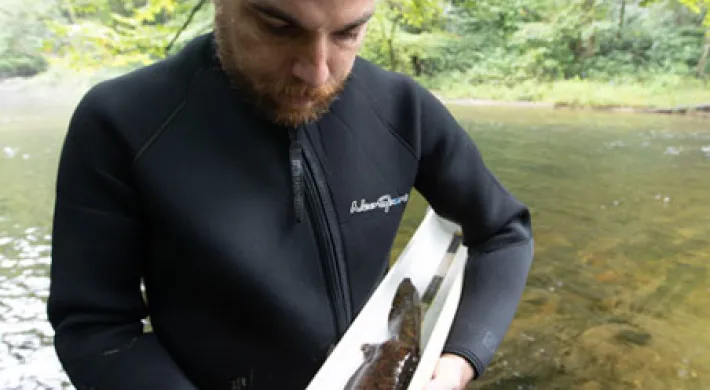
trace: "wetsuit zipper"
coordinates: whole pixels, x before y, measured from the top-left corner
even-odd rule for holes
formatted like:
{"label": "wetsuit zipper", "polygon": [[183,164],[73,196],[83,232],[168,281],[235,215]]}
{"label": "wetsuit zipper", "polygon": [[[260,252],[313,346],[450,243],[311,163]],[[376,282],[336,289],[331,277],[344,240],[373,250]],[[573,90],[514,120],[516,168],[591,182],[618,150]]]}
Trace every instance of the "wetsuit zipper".
{"label": "wetsuit zipper", "polygon": [[[335,325],[338,339],[344,334],[352,320],[352,310],[342,248],[342,243],[332,202],[329,196],[324,176],[318,164],[304,126],[300,129],[291,129],[290,137],[291,141],[290,156],[294,183],[298,183],[299,189],[294,188],[294,192],[299,192],[303,187],[305,194],[305,204],[323,254],[325,275],[332,301]],[[303,199],[300,194],[296,193],[294,200],[295,213],[298,219],[304,212],[297,209],[303,207]],[[301,173],[302,177],[295,178],[295,172]]]}

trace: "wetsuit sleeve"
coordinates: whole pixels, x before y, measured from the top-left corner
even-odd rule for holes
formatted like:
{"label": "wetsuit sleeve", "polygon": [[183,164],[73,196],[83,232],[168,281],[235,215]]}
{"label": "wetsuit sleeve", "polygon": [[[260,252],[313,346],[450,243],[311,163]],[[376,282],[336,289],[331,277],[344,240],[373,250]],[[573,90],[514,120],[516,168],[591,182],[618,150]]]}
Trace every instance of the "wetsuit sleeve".
{"label": "wetsuit sleeve", "polygon": [[423,104],[421,109],[420,162],[415,186],[437,213],[461,225],[464,243],[469,249],[469,256],[465,271],[462,296],[444,351],[464,356],[474,366],[478,378],[490,363],[514,316],[524,288],[533,257],[533,242],[529,209],[509,193],[487,168],[475,143],[438,99],[423,90]]}
{"label": "wetsuit sleeve", "polygon": [[145,254],[142,225],[136,191],[131,182],[130,167],[131,157],[127,146],[110,125],[111,121],[97,109],[97,101],[88,94],[80,103],[72,117],[60,156],[57,178],[52,240],[52,257],[47,314],[55,333],[54,341],[56,353],[69,378],[77,389],[195,389],[164,349],[154,334],[144,333],[142,321],[148,314],[140,289],[141,269]]}

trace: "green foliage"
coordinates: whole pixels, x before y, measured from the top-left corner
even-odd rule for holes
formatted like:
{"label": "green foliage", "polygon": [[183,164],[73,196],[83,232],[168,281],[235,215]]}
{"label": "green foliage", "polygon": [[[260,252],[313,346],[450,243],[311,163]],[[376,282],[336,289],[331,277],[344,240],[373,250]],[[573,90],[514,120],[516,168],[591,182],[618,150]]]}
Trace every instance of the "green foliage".
{"label": "green foliage", "polygon": [[[197,2],[192,0],[151,0],[146,2],[134,0],[60,0],[66,20],[53,20],[47,26],[60,38],[50,42],[55,53],[69,59],[69,63],[77,67],[129,67],[147,64],[164,57],[168,54],[166,49]],[[178,43],[178,47],[184,40],[207,30],[211,25],[211,3],[205,3],[203,7],[183,35],[183,40]]]}
{"label": "green foliage", "polygon": [[[446,86],[460,90],[483,90],[484,86],[513,89],[520,98],[536,99],[545,94],[529,86],[532,81],[542,85],[564,81],[574,82],[590,80],[607,85],[626,83],[654,83],[660,79],[704,77],[709,73],[710,35],[710,0],[376,0],[378,9],[370,24],[361,55],[391,70],[411,74],[431,88]],[[2,0],[10,5],[0,8],[0,20],[6,28],[0,31],[0,76],[36,73],[46,68],[48,61],[62,59],[78,69],[130,68],[153,62],[177,50],[189,39],[211,28],[213,8],[210,1],[196,0],[25,0]]]}
{"label": "green foliage", "polygon": [[548,82],[556,80],[581,79],[612,80],[624,75],[639,81],[655,77],[659,74],[692,75],[703,52],[703,28],[691,10],[677,1],[663,0],[642,3],[620,0],[578,0],[566,1],[544,0],[459,0],[448,3],[442,15],[432,11],[433,18],[426,29],[414,29],[397,18],[399,10],[383,2],[384,10],[371,26],[363,56],[391,69],[414,74],[430,85],[435,85],[442,78],[453,78],[453,82],[471,86],[493,82],[510,87],[528,80]]}
{"label": "green foliage", "polygon": [[413,57],[422,58],[428,55],[439,46],[440,40],[445,39],[445,35],[440,33],[443,27],[443,15],[445,3],[441,0],[379,0],[374,17],[369,26],[366,40],[362,52],[363,57],[392,70],[410,72],[417,68],[412,62]]}
{"label": "green foliage", "polygon": [[40,56],[32,56],[24,54],[16,54],[4,53],[3,57],[0,60],[0,79],[14,77],[26,77],[33,76],[46,70],[48,66],[47,60]]}
{"label": "green foliage", "polygon": [[459,7],[450,14],[449,30],[460,35],[461,39],[450,42],[451,46],[442,51],[453,57],[444,73],[457,74],[457,81],[471,85],[493,81],[510,86],[528,80],[549,81],[575,79],[613,80],[624,74],[640,81],[661,74],[692,75],[703,52],[703,27],[699,25],[697,17],[675,1],[659,1],[643,5],[631,1],[591,0],[560,1],[548,0],[494,0],[483,2],[471,0],[459,2]]}
{"label": "green foliage", "polygon": [[43,20],[54,15],[49,4],[42,1],[30,0],[26,1],[12,0],[1,0],[0,5],[0,53],[0,78],[32,76],[47,69],[48,63],[42,52],[43,42],[49,35],[43,25]]}
{"label": "green foliage", "polygon": [[684,5],[693,12],[697,14],[704,14],[703,21],[703,25],[710,28],[710,12],[707,11],[710,7],[710,0],[677,0]]}

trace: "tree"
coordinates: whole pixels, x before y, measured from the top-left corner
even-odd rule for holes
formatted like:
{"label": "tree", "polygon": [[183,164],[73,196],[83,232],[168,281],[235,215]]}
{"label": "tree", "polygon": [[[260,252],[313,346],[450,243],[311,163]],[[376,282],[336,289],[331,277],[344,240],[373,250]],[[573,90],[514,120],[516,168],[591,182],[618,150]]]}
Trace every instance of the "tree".
{"label": "tree", "polygon": [[[704,38],[702,53],[698,61],[696,68],[696,72],[699,77],[706,78],[706,72],[708,56],[710,55],[710,12],[708,12],[710,8],[710,0],[675,0],[697,15],[701,16],[700,22],[705,28],[705,40]],[[641,0],[640,5],[646,6],[658,3],[663,0]]]}
{"label": "tree", "polygon": [[706,78],[706,71],[708,56],[710,53],[710,12],[708,12],[710,5],[710,0],[677,0],[696,14],[702,15],[702,23],[706,30],[703,46],[703,50],[696,69],[697,74],[701,77]]}
{"label": "tree", "polygon": [[69,58],[69,63],[77,67],[133,66],[151,63],[164,57],[178,44],[208,29],[212,21],[210,10],[204,0],[59,0],[64,18],[49,22],[49,26],[60,38],[54,42],[56,52]]}

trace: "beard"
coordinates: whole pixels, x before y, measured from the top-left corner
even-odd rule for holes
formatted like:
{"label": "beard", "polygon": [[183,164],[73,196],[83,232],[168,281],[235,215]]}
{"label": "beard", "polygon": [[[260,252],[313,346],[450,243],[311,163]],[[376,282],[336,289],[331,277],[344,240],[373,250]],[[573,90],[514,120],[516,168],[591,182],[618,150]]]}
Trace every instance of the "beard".
{"label": "beard", "polygon": [[[233,87],[241,93],[245,101],[252,105],[268,120],[278,125],[290,127],[295,127],[318,119],[328,112],[331,105],[344,88],[347,78],[317,87],[312,87],[295,77],[290,71],[282,72],[275,71],[270,66],[278,55],[278,49],[271,50],[263,48],[267,45],[255,30],[254,26],[241,15],[244,10],[223,9],[223,1],[217,1],[215,5],[215,24],[214,33],[217,56],[221,67],[229,79]],[[298,105],[293,102],[305,99],[310,102],[306,105]]]}

